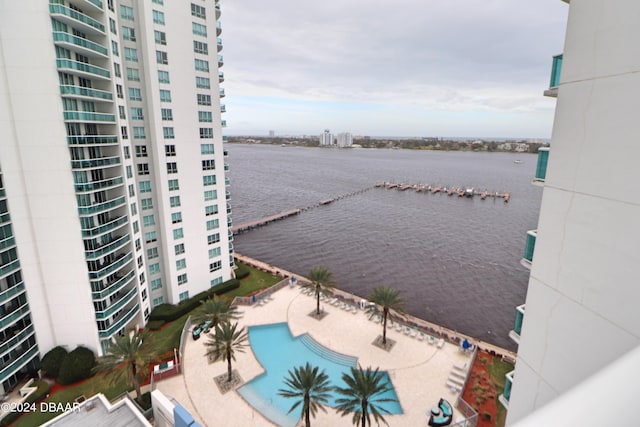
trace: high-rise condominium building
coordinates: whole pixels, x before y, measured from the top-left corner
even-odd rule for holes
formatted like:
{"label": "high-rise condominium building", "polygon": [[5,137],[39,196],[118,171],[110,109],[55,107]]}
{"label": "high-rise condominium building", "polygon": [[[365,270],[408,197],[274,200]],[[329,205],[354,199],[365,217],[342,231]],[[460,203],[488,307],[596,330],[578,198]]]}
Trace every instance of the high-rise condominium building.
{"label": "high-rise condominium building", "polygon": [[331,146],[333,143],[333,135],[330,131],[329,129],[326,129],[319,137],[320,146]]}
{"label": "high-rise condominium building", "polygon": [[[537,232],[528,232],[525,257],[531,271],[525,309],[520,306],[513,336],[520,340],[515,371],[509,374],[504,399],[508,405],[507,426],[521,421],[530,425],[542,425],[526,416],[535,411],[548,411],[535,420],[545,419],[544,425],[612,425],[624,419],[633,424],[633,394],[625,380],[635,383],[637,370],[627,370],[628,378],[610,370],[619,364],[615,360],[640,345],[640,321],[637,304],[640,299],[640,252],[637,247],[640,233],[640,194],[637,190],[640,174],[637,160],[640,156],[640,123],[637,118],[640,98],[640,57],[638,53],[640,3],[635,0],[595,0],[570,2],[564,54],[554,58],[551,85],[546,94],[557,97],[551,149],[541,152],[536,179],[544,188]],[[595,411],[587,399],[599,392],[598,419],[609,419],[604,424],[586,420]],[[573,395],[572,403],[561,407],[552,403],[547,409],[539,408],[559,397],[560,401]],[[605,381],[583,383],[587,378],[604,369]],[[585,392],[579,391],[594,384],[600,386]],[[627,418],[620,414],[619,407],[626,408]],[[571,413],[561,422],[556,418]]]}
{"label": "high-rise condominium building", "polygon": [[37,352],[33,332],[43,353],[57,344],[74,347],[81,344],[103,353],[105,342],[128,327],[144,324],[154,306],[164,303],[177,303],[231,277],[233,263],[227,186],[221,120],[222,72],[220,7],[218,1],[120,0],[52,0],[48,1],[0,2],[0,147],[2,223],[0,293],[0,334],[5,337],[0,350],[5,358],[0,377],[3,382],[32,363]]}
{"label": "high-rise condominium building", "polygon": [[352,134],[347,132],[343,133],[340,133],[336,135],[337,146],[343,148],[347,147],[351,147],[353,145],[353,141]]}

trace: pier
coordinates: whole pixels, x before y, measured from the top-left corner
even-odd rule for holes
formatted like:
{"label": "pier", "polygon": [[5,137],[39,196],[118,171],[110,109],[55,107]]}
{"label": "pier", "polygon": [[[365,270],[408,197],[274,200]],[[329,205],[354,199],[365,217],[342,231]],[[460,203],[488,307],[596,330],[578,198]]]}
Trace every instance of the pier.
{"label": "pier", "polygon": [[443,193],[449,196],[454,196],[472,198],[475,196],[479,196],[482,201],[489,197],[494,199],[498,198],[502,198],[506,204],[508,203],[511,196],[510,192],[493,192],[485,190],[481,191],[471,187],[440,186],[425,184],[386,182],[375,184],[375,188],[395,189],[399,191],[405,191],[411,189],[417,192],[421,192],[433,194],[439,193]]}

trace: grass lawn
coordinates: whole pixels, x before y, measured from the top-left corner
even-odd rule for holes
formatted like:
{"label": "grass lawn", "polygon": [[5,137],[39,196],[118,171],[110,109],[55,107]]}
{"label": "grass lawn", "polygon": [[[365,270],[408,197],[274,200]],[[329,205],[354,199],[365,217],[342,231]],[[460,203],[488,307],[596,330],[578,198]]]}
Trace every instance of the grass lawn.
{"label": "grass lawn", "polygon": [[[488,371],[492,381],[493,381],[498,396],[502,394],[504,390],[505,381],[505,374],[513,370],[514,366],[501,360],[499,357],[493,357],[492,363],[488,367]],[[497,407],[498,409],[495,427],[501,427],[505,425],[506,417],[506,411],[502,404],[498,403]]]}
{"label": "grass lawn", "polygon": [[[49,397],[45,402],[65,403],[74,401],[78,396],[83,395],[88,398],[100,392],[104,394],[109,400],[128,390],[129,387],[124,380],[110,385],[106,374],[99,374],[81,383],[62,389]],[[172,352],[174,348],[178,348],[183,327],[188,317],[197,313],[199,309],[196,309],[166,325],[160,331],[151,331],[153,351],[159,355]],[[224,297],[246,296],[258,290],[270,287],[279,282],[281,278],[245,265],[250,271],[249,276],[243,279],[240,287],[224,294]],[[36,412],[22,417],[11,426],[20,427],[36,427],[60,414]]]}

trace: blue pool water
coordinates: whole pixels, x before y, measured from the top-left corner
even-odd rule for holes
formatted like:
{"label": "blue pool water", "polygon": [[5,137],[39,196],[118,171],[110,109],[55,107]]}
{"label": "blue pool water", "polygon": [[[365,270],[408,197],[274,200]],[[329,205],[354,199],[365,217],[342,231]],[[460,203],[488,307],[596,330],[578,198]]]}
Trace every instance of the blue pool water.
{"label": "blue pool water", "polygon": [[[317,366],[328,375],[332,385],[344,387],[341,375],[357,365],[357,358],[336,353],[315,342],[307,333],[295,338],[291,334],[286,323],[266,325],[254,326],[249,328],[249,340],[254,353],[266,372],[238,389],[238,393],[250,404],[270,420],[283,427],[293,427],[299,419],[300,407],[287,416],[287,413],[296,400],[282,397],[277,394],[278,389],[285,388],[284,379],[289,376],[288,371],[309,362],[313,366]],[[392,386],[390,391],[379,397],[391,398],[397,401],[380,404],[392,414],[402,414],[402,408],[397,400],[397,396],[387,372],[381,372]],[[333,392],[329,402],[332,407],[336,396]]]}

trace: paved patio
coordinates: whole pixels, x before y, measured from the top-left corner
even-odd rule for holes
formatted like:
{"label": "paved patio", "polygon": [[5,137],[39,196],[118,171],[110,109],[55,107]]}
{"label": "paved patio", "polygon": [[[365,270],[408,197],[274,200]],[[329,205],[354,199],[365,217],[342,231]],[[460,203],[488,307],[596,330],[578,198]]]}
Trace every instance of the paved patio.
{"label": "paved patio", "polygon": [[[391,328],[387,329],[387,337],[397,341],[390,353],[371,344],[382,331],[382,326],[372,321],[360,310],[355,314],[325,303],[321,303],[328,315],[319,321],[307,315],[315,308],[315,298],[301,294],[299,288],[286,287],[273,294],[273,300],[263,306],[239,307],[243,315],[239,322],[243,326],[287,322],[292,334],[296,336],[306,332],[323,345],[337,352],[358,357],[359,364],[364,367],[371,366],[388,371],[404,413],[400,415],[389,415],[385,417],[390,426],[408,427],[427,426],[427,412],[442,396],[454,406],[459,394],[453,392],[445,385],[455,365],[471,364],[470,355],[462,353],[457,346],[447,343],[441,348],[408,336]],[[176,399],[204,426],[268,426],[273,424],[247,403],[235,391],[221,395],[213,380],[215,376],[226,373],[226,362],[209,363],[205,356],[207,339],[204,335],[200,340],[194,341],[188,337],[183,356],[183,375],[157,382],[157,388],[168,396]],[[238,354],[234,367],[246,383],[265,372],[248,346],[246,352]],[[341,417],[329,407],[327,415],[321,411],[311,423],[316,427],[333,427],[337,425],[351,425],[350,417]],[[454,409],[454,421],[463,417]]]}

